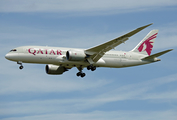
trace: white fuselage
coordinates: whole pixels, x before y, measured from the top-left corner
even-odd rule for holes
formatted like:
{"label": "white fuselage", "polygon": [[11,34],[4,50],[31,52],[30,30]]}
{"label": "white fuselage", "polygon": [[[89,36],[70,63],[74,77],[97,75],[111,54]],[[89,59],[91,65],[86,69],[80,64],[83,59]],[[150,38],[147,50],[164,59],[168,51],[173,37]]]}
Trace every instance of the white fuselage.
{"label": "white fuselage", "polygon": [[[77,67],[81,66],[86,67],[90,64],[85,60],[83,61],[70,61],[66,59],[66,52],[69,50],[80,50],[84,51],[84,49],[67,48],[55,47],[34,46],[23,46],[21,47],[16,48],[15,47],[16,51],[12,51],[7,54],[6,55],[5,57],[9,60],[18,62],[19,61],[25,63],[31,63],[46,64],[61,65],[66,67],[67,68]],[[109,51],[104,54],[102,58],[100,58],[95,64],[94,62],[94,66],[99,67],[105,67],[116,68],[127,67],[145,64],[151,63],[156,61],[146,61],[140,60],[143,58],[147,56],[148,55],[139,54],[131,51],[127,52],[119,51]]]}
{"label": "white fuselage", "polygon": [[87,67],[87,70],[95,71],[97,67],[101,67],[118,68],[134,66],[146,64],[159,61],[161,60],[156,57],[158,57],[164,54],[173,50],[173,49],[166,50],[152,55],[151,54],[152,49],[156,38],[158,33],[158,30],[151,30],[140,42],[135,48],[128,52],[120,51],[109,51],[128,40],[131,36],[153,24],[148,24],[150,25],[143,26],[136,29],[126,34],[114,39],[104,43],[88,49],[68,48],[56,47],[34,46],[24,46],[13,49],[7,54],[5,55],[6,59],[17,62],[20,66],[19,69],[23,69],[23,67],[22,63],[30,63],[43,64],[47,64],[45,68],[47,74],[54,75],[60,75],[72,68],[76,66],[79,71],[76,75],[82,77],[86,75],[82,70]]}

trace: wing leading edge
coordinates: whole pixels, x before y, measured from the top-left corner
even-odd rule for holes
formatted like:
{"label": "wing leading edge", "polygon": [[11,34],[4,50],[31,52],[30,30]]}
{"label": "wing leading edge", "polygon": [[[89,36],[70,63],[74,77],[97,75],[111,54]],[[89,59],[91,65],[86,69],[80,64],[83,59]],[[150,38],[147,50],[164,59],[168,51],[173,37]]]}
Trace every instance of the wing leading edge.
{"label": "wing leading edge", "polygon": [[126,34],[112,40],[102,44],[95,47],[93,47],[89,49],[85,50],[85,52],[88,56],[89,55],[88,59],[87,59],[89,62],[91,64],[98,61],[104,54],[114,48],[122,43],[123,43],[129,39],[129,37],[130,37],[144,29],[149,26],[153,24],[153,23],[146,25],[138,28]]}

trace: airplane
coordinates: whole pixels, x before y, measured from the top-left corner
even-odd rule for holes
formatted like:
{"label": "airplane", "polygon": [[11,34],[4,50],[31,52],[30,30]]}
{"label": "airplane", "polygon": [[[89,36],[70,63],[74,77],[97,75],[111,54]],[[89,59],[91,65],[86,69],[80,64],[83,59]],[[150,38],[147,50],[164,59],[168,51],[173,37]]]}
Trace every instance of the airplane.
{"label": "airplane", "polygon": [[15,61],[16,63],[20,65],[19,69],[23,69],[23,67],[22,63],[30,63],[43,64],[47,64],[45,68],[46,73],[50,75],[60,75],[72,68],[76,66],[79,71],[76,75],[82,77],[86,75],[83,71],[84,68],[87,68],[88,70],[95,71],[97,67],[119,68],[135,66],[140,65],[147,64],[159,61],[161,60],[158,57],[164,54],[173,50],[174,49],[170,49],[151,55],[151,52],[156,38],[158,33],[158,30],[151,30],[142,40],[135,48],[130,51],[126,52],[122,51],[109,51],[116,48],[115,47],[128,40],[129,38],[130,37],[139,32],[145,28],[153,24],[153,23],[150,24],[146,25],[138,28],[126,34],[114,39],[102,44],[88,49],[70,48],[57,47],[37,46],[24,46],[15,48],[5,55],[5,58],[11,61]]}

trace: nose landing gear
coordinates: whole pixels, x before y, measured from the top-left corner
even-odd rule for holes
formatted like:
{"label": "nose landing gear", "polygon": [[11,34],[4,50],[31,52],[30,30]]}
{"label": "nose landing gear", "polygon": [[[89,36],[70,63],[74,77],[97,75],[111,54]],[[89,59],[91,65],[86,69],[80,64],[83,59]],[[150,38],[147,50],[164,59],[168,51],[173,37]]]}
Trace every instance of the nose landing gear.
{"label": "nose landing gear", "polygon": [[19,61],[16,63],[20,65],[19,69],[23,69],[24,68],[21,61]]}
{"label": "nose landing gear", "polygon": [[20,66],[19,69],[23,69],[23,66]]}

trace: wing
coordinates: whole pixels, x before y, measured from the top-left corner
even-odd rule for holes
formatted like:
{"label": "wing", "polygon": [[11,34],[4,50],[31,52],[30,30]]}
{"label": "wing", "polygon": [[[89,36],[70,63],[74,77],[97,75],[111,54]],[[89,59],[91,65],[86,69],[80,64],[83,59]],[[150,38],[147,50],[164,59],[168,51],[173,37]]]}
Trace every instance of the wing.
{"label": "wing", "polygon": [[85,53],[90,56],[87,60],[90,62],[88,63],[92,63],[91,64],[98,61],[106,52],[114,48],[122,43],[123,43],[127,40],[132,36],[145,28],[153,24],[148,24],[148,25],[140,27],[126,34],[112,40],[97,46],[89,49],[85,50]]}

